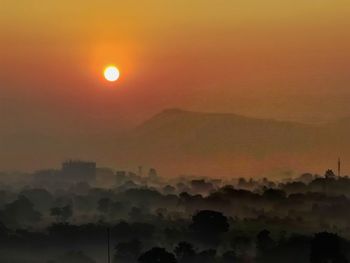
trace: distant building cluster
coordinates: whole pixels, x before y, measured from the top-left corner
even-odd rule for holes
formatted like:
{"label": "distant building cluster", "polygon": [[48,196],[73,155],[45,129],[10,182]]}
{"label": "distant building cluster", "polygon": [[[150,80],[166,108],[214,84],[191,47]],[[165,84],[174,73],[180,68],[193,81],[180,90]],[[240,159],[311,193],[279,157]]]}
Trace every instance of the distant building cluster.
{"label": "distant building cluster", "polygon": [[58,184],[56,185],[68,184],[83,183],[87,183],[91,185],[94,185],[99,177],[113,177],[115,181],[114,180],[113,184],[120,185],[121,183],[125,183],[129,181],[144,181],[157,182],[159,179],[158,174],[156,169],[152,168],[149,169],[147,176],[143,176],[143,167],[139,165],[137,172],[127,171],[123,170],[119,170],[115,172],[111,169],[107,168],[98,168],[95,162],[90,161],[74,160],[68,160],[63,162],[60,169],[56,169],[42,170],[35,172],[34,176],[34,180],[40,184],[47,185]]}
{"label": "distant building cluster", "polygon": [[38,182],[41,182],[46,184],[57,183],[76,183],[83,182],[91,184],[95,183],[96,179],[97,170],[95,162],[84,161],[78,160],[68,160],[63,162],[60,170],[56,170],[54,169],[37,171],[34,175],[34,179]]}

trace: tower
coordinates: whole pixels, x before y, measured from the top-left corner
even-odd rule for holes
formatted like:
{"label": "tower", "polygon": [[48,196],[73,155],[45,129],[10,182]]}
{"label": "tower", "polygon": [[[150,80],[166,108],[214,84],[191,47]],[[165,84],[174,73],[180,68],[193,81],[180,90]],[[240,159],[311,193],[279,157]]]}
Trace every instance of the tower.
{"label": "tower", "polygon": [[341,173],[341,161],[339,157],[338,159],[338,177],[340,177]]}

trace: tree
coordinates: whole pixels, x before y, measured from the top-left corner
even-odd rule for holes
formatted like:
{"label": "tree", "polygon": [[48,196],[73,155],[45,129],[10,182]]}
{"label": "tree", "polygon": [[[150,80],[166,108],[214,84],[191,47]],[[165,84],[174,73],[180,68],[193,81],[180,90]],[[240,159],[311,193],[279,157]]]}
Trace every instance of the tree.
{"label": "tree", "polygon": [[193,262],[194,259],[196,255],[196,253],[193,247],[193,245],[187,242],[181,242],[175,247],[174,252],[179,263],[188,263]]}
{"label": "tree", "polygon": [[249,249],[252,245],[252,241],[248,236],[244,235],[238,235],[233,238],[230,243],[232,248],[238,253],[236,254],[245,254]]}
{"label": "tree", "polygon": [[37,209],[41,212],[46,211],[52,206],[53,201],[53,197],[51,193],[44,189],[43,189],[37,188],[39,189],[28,189],[21,191],[20,195],[24,196],[34,204],[35,209]]}
{"label": "tree", "polygon": [[265,190],[263,194],[263,197],[270,201],[280,201],[285,199],[286,198],[286,194],[283,190],[275,189],[274,189],[269,188]]}
{"label": "tree", "polygon": [[211,242],[217,242],[218,237],[223,233],[227,232],[229,230],[229,226],[227,218],[222,213],[214,211],[208,210],[202,210],[195,214],[192,218],[192,223],[190,227],[194,232],[202,241]]}
{"label": "tree", "polygon": [[256,242],[258,257],[258,262],[269,262],[268,258],[269,258],[270,253],[275,244],[274,240],[270,237],[270,232],[267,230],[262,230],[262,231],[258,233]]}
{"label": "tree", "polygon": [[325,173],[324,177],[327,179],[334,179],[336,176],[333,171],[334,170],[328,169]]}
{"label": "tree", "polygon": [[340,239],[338,235],[326,232],[324,232],[315,234],[314,238],[311,243],[311,248],[310,263],[346,263],[348,262],[341,250]]}
{"label": "tree", "polygon": [[270,233],[269,231],[265,229],[258,233],[257,238],[257,248],[262,251],[265,251],[272,248],[274,243],[273,239],[270,237]]}
{"label": "tree", "polygon": [[57,262],[60,263],[96,263],[95,261],[86,255],[81,251],[71,251],[69,252],[68,252],[59,258]]}
{"label": "tree", "polygon": [[222,263],[236,263],[237,261],[237,257],[235,251],[231,250],[229,251],[227,251],[222,255],[221,260]]}
{"label": "tree", "polygon": [[53,216],[55,217],[57,222],[67,222],[70,217],[72,217],[73,213],[72,209],[70,205],[66,205],[68,206],[61,207],[57,207],[51,208],[50,212],[51,216]]}
{"label": "tree", "polygon": [[215,263],[216,261],[216,253],[217,253],[215,249],[207,249],[205,250],[204,250],[199,253],[198,254],[195,262],[202,263]]}
{"label": "tree", "polygon": [[[29,199],[24,196],[20,195],[18,199],[4,206],[3,216],[6,224],[13,224],[14,222],[18,224],[30,224],[37,223],[41,218],[41,214],[37,211],[34,209],[34,205],[33,204]],[[6,222],[7,220],[10,222]]]}
{"label": "tree", "polygon": [[98,206],[97,208],[101,213],[106,214],[109,212],[112,201],[108,198],[101,198],[98,202]]}
{"label": "tree", "polygon": [[61,208],[57,207],[53,207],[55,208],[51,208],[50,213],[50,215],[55,217],[56,219],[56,221],[60,221]]}
{"label": "tree", "polygon": [[128,242],[124,242],[118,243],[114,250],[116,250],[114,258],[114,262],[135,262],[137,258],[141,251],[142,246],[140,241],[138,239],[134,239]]}
{"label": "tree", "polygon": [[10,231],[0,220],[0,242],[4,242],[4,239],[5,241],[8,237]]}
{"label": "tree", "polygon": [[71,217],[72,217],[73,214],[72,207],[69,205],[62,207],[61,211],[61,215],[64,222],[65,222]]}
{"label": "tree", "polygon": [[177,263],[177,262],[174,255],[173,254],[168,252],[163,248],[157,247],[155,247],[148,251],[147,251],[140,256],[138,260],[139,263]]}
{"label": "tree", "polygon": [[167,186],[163,187],[163,192],[166,194],[174,194],[176,190],[176,188],[170,185],[165,185]]}

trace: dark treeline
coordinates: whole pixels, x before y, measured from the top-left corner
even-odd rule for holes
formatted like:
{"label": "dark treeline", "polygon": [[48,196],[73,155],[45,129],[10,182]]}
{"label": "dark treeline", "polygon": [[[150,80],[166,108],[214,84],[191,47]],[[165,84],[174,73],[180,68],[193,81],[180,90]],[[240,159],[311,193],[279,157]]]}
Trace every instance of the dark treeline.
{"label": "dark treeline", "polygon": [[113,176],[114,184],[90,184],[86,182],[46,184],[35,175],[15,185],[1,184],[0,189],[0,262],[80,263],[107,262],[107,240],[110,235],[111,259],[113,263],[194,262],[277,262],[346,263],[350,257],[350,211],[350,180],[347,176],[341,177],[336,176],[329,169],[324,176],[304,174],[297,178],[275,183],[267,179],[257,180],[241,178],[237,180],[226,181],[211,179],[183,179],[165,180],[157,176],[154,170],[148,178],[125,173]]}

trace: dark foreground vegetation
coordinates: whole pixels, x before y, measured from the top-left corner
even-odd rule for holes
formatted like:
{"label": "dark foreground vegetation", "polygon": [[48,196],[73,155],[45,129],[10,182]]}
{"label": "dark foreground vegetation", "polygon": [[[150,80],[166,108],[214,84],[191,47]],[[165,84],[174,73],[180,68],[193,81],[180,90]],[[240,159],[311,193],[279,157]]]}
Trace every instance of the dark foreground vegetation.
{"label": "dark foreground vegetation", "polygon": [[174,262],[185,263],[233,263],[237,262],[300,263],[346,263],[350,258],[350,180],[347,176],[338,177],[328,170],[325,176],[317,176],[308,174],[281,182],[273,182],[266,179],[258,180],[239,179],[226,182],[212,179],[181,179],[165,181],[155,175],[143,178],[133,175],[116,176],[114,184],[109,186],[91,185],[84,183],[45,185],[34,176],[29,181],[19,182],[15,186],[3,183],[0,192],[0,262],[23,263],[82,263],[107,262],[107,244],[110,237],[111,262],[170,263]]}

